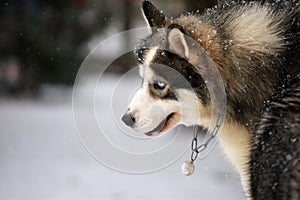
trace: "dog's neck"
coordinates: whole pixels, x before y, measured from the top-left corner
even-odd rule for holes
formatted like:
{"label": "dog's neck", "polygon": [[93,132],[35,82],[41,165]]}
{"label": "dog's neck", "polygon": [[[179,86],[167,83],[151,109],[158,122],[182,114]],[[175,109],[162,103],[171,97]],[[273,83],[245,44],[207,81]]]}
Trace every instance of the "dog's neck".
{"label": "dog's neck", "polygon": [[236,168],[240,175],[242,182],[242,184],[246,192],[247,193],[248,193],[249,187],[249,178],[248,173],[249,167],[248,165],[250,157],[250,149],[251,135],[252,135],[247,129],[247,128],[234,122],[225,122],[220,131],[218,135],[219,142],[224,150],[227,156],[232,163]]}

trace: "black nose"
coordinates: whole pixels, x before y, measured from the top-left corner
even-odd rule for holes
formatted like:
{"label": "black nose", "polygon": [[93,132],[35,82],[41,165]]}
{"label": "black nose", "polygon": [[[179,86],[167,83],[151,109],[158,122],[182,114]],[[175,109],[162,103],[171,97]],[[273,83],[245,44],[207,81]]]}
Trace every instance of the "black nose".
{"label": "black nose", "polygon": [[123,115],[122,120],[126,125],[132,127],[133,126],[135,122],[135,118],[130,114],[127,114],[127,113]]}

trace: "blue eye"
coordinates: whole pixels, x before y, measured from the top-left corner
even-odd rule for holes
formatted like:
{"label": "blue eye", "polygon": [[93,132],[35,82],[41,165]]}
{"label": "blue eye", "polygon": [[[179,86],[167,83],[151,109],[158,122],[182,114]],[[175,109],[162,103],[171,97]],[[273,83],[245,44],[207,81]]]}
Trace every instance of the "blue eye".
{"label": "blue eye", "polygon": [[154,81],[153,85],[154,89],[162,90],[165,89],[167,84],[163,82],[159,81]]}

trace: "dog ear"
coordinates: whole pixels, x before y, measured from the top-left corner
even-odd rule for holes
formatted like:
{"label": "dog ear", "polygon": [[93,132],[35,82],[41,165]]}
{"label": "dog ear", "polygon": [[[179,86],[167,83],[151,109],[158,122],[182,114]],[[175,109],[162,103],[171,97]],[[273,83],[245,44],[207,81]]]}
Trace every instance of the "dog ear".
{"label": "dog ear", "polygon": [[186,41],[184,34],[177,28],[174,28],[170,30],[168,36],[168,42],[170,50],[176,53],[182,57],[188,58],[189,54],[189,48]]}
{"label": "dog ear", "polygon": [[142,8],[143,14],[147,22],[150,27],[159,27],[157,28],[164,27],[166,24],[166,18],[164,14],[159,10],[150,2],[146,0],[144,0],[143,3]]}

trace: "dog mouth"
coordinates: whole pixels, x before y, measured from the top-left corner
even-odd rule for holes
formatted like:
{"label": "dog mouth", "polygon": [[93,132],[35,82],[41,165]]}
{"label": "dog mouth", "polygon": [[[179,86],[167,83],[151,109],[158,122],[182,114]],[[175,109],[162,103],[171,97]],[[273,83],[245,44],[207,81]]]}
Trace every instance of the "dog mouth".
{"label": "dog mouth", "polygon": [[150,136],[156,136],[160,135],[173,127],[179,122],[179,118],[178,114],[174,113],[171,113],[163,120],[152,130],[148,132],[145,133],[145,135]]}

